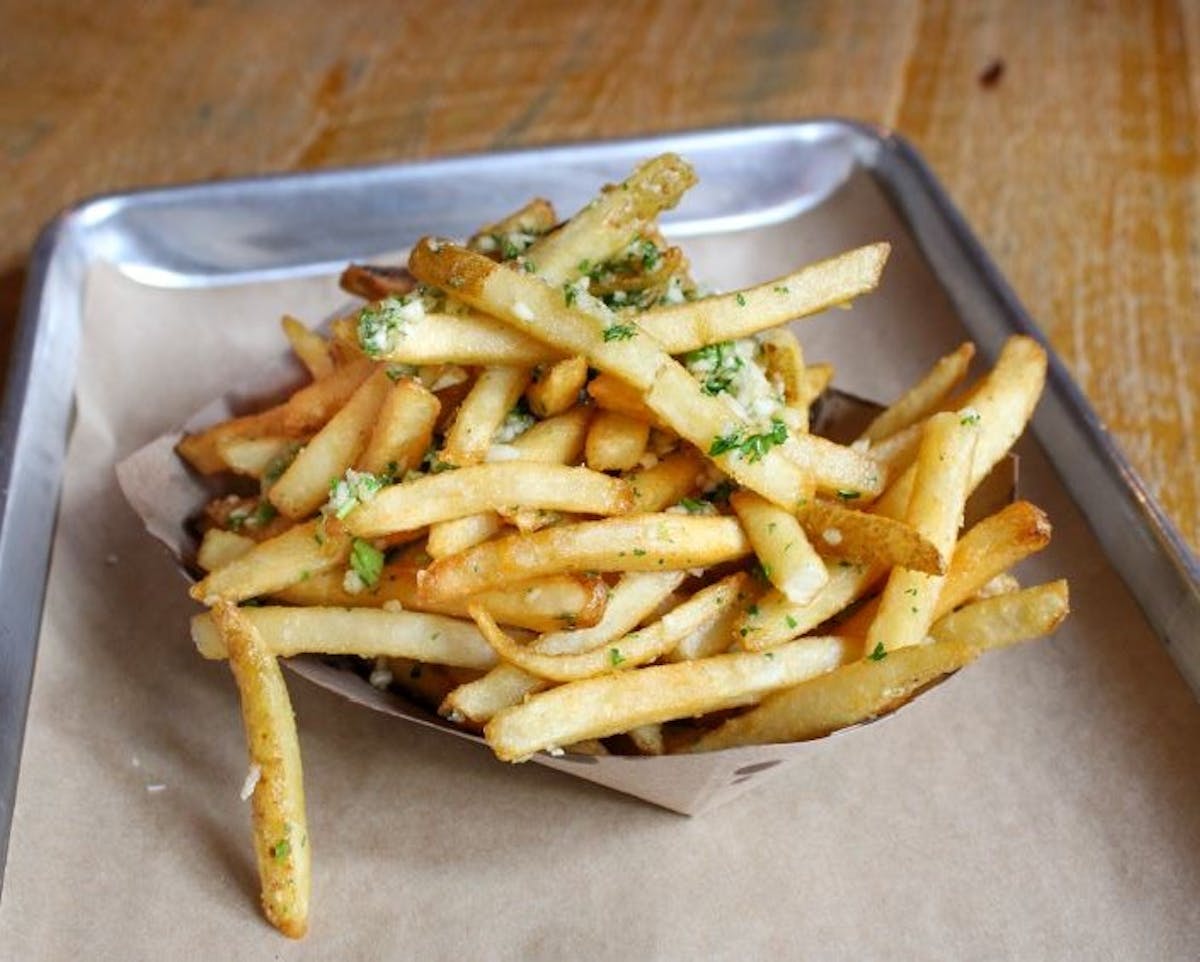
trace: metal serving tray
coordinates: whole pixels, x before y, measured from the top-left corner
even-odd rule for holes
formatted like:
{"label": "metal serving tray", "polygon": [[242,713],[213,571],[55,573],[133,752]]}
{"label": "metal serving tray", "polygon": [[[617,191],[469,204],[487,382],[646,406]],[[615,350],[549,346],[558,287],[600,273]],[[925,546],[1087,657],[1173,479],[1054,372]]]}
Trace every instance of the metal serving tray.
{"label": "metal serving tray", "polygon": [[[1043,338],[913,147],[888,130],[840,120],[815,120],[789,124],[688,133],[636,140],[564,146],[388,166],[259,178],[105,196],[70,209],[46,228],[34,249],[0,424],[0,861],[6,851],[62,470],[73,410],[73,394],[86,274],[101,262],[146,285],[189,289],[332,272],[350,259],[370,257],[424,233],[465,234],[487,215],[515,206],[535,189],[568,208],[585,200],[592,184],[622,177],[635,160],[657,152],[675,149],[689,157],[704,175],[681,216],[668,221],[671,236],[697,238],[763,228],[800,218],[853,177],[868,177],[886,197],[972,338],[989,358],[1015,332]],[[1194,691],[1200,693],[1200,565],[1110,438],[1059,359],[1051,352],[1048,384],[1032,428],[1106,551]]]}

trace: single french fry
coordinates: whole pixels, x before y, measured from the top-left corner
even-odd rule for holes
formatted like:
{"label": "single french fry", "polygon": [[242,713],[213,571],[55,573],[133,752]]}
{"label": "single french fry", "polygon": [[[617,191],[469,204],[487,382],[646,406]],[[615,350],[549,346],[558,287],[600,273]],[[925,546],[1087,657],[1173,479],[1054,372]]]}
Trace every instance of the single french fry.
{"label": "single french fry", "polygon": [[913,646],[890,652],[883,658],[861,660],[767,697],[758,707],[727,721],[691,746],[688,751],[703,752],[745,745],[805,741],[877,717],[901,705],[926,686],[972,661],[979,650],[962,642],[948,641],[936,644]]}
{"label": "single french fry", "polygon": [[640,754],[644,755],[657,756],[665,754],[666,750],[661,723],[654,723],[635,727],[626,733]]}
{"label": "single french fry", "polygon": [[484,728],[485,739],[501,760],[524,761],[534,753],[587,738],[601,738],[637,727],[754,703],[771,691],[792,686],[841,665],[847,649],[838,638],[808,638],[786,644],[764,653],[733,653],[700,660],[652,666],[632,671],[611,673],[549,689],[495,715]]}
{"label": "single french fry", "polygon": [[495,434],[529,383],[530,371],[525,368],[503,366],[487,367],[480,375],[461,405],[449,431],[441,455],[442,459],[457,466],[477,464],[485,460]]}
{"label": "single french fry", "polygon": [[874,290],[877,285],[890,250],[889,243],[877,243],[855,249],[760,285],[735,292],[684,303],[651,308],[639,316],[639,326],[674,356],[709,344],[745,337],[799,318],[809,316]]}
{"label": "single french fry", "polygon": [[813,478],[817,491],[824,495],[843,497],[848,495],[865,502],[877,497],[884,489],[888,479],[884,467],[868,455],[814,434],[790,432],[788,439],[781,449],[783,457],[791,461]]}
{"label": "single french fry", "polygon": [[366,446],[357,461],[358,470],[381,476],[402,477],[406,472],[417,468],[430,445],[441,404],[437,396],[412,378],[401,377],[387,389],[380,406]]}
{"label": "single french fry", "polygon": [[964,378],[975,351],[974,343],[965,342],[954,351],[938,360],[926,375],[874,419],[859,438],[873,442],[877,442],[921,421],[938,410],[940,406]]}
{"label": "single french fry", "polygon": [[788,409],[796,414],[795,418],[789,419],[789,424],[798,431],[804,432],[808,430],[810,405],[815,396],[810,391],[802,346],[789,328],[775,328],[765,331],[760,337],[760,343],[763,351],[767,373],[773,379],[777,379],[782,385],[784,402]]}
{"label": "single french fry", "polygon": [[839,503],[812,499],[797,509],[796,517],[813,545],[825,556],[869,565],[902,566],[932,574],[941,574],[944,570],[945,561],[937,546],[918,530],[907,523],[853,509]]}
{"label": "single french fry", "polygon": [[[769,591],[755,603],[747,607],[735,626],[736,636],[746,650],[755,651],[765,650],[803,635],[837,615],[869,592],[888,573],[886,568],[841,561],[827,563],[828,582],[809,603],[802,605],[792,603],[776,590]],[[840,626],[837,633],[845,634]]]}
{"label": "single french fry", "polygon": [[339,278],[339,286],[346,292],[369,301],[375,301],[391,296],[402,296],[410,293],[416,288],[416,281],[404,266],[387,266],[352,263],[345,268]]}
{"label": "single french fry", "polygon": [[608,187],[591,203],[577,213],[559,229],[536,242],[526,253],[527,263],[551,284],[559,285],[586,272],[585,263],[596,264],[607,260],[628,245],[646,222],[676,205],[684,192],[696,182],[695,172],[681,157],[668,153],[650,159],[642,164],[621,184]]}
{"label": "single french fry", "polygon": [[651,423],[657,427],[663,426],[656,416],[646,405],[640,391],[611,374],[599,374],[589,381],[587,387],[588,394],[602,410],[611,411]]}
{"label": "single french fry", "polygon": [[682,639],[675,648],[663,657],[668,661],[693,660],[710,657],[729,651],[737,637],[735,627],[744,612],[744,603],[751,595],[743,593],[741,597],[735,597],[736,603],[724,609],[719,616],[711,620]]}
{"label": "single french fry", "polygon": [[196,562],[199,567],[207,572],[213,571],[239,558],[255,547],[256,542],[251,538],[219,528],[210,528],[205,533],[197,553]]}
{"label": "single french fry", "polygon": [[542,198],[534,198],[515,211],[496,221],[481,228],[470,238],[468,245],[471,249],[507,260],[524,251],[537,237],[550,231],[557,222],[557,215],[551,202]]}
{"label": "single french fry", "polygon": [[812,404],[828,387],[834,376],[834,369],[832,365],[827,363],[815,363],[805,367],[805,383],[807,400],[805,407],[810,408]]}
{"label": "single french fry", "polygon": [[297,440],[285,437],[268,437],[256,438],[228,437],[217,442],[217,451],[227,467],[236,473],[255,478],[262,478],[269,473],[273,465],[286,465],[302,445]]}
{"label": "single french fry", "polygon": [[290,938],[302,938],[307,932],[311,874],[311,851],[308,835],[301,758],[293,711],[281,670],[243,610],[223,602],[212,612],[216,628],[229,654],[230,665],[239,691],[250,764],[259,773],[251,798],[254,845],[260,880],[263,911],[269,922]]}
{"label": "single french fry", "polygon": [[[281,657],[310,653],[331,654],[355,654],[364,657],[401,657],[426,662],[485,670],[497,664],[495,654],[471,622],[441,615],[405,611],[395,612],[369,608],[273,607],[244,608],[243,617],[259,634],[269,654]],[[193,617],[191,627],[193,641],[202,656],[209,659],[221,659],[228,654],[214,616],[204,612]]]}
{"label": "single french fry", "polygon": [[981,600],[1015,592],[1021,590],[1021,584],[1015,576],[1008,572],[1001,572],[980,587],[971,600]]}
{"label": "single french fry", "polygon": [[207,605],[222,601],[238,602],[277,592],[317,574],[344,565],[350,551],[351,539],[333,521],[323,526],[323,521],[313,520],[293,527],[278,536],[259,543],[250,551],[210,573],[190,589],[190,597]]}
{"label": "single french fry", "polygon": [[647,423],[615,412],[601,411],[591,421],[585,445],[585,456],[588,467],[596,471],[629,470],[636,466],[644,454],[651,426]]}
{"label": "single french fry", "polygon": [[[1023,336],[1013,336],[1006,342],[993,369],[971,393],[970,405],[957,411],[962,419],[978,425],[979,437],[973,459],[968,491],[973,491],[1010,449],[1030,419],[1044,385],[1047,364],[1045,351],[1033,339]],[[912,465],[889,485],[888,489],[871,508],[873,512],[895,518],[904,518],[912,492],[916,466]]]}
{"label": "single french fry", "polygon": [[589,571],[654,571],[695,569],[740,558],[750,553],[750,545],[736,519],[724,517],[699,517],[665,514],[648,514],[558,526],[527,535],[513,535],[492,540],[460,554],[434,561],[425,572],[421,584],[421,596],[429,602],[463,598],[517,579],[528,579],[555,573]]}
{"label": "single french fry", "polygon": [[652,467],[632,472],[625,476],[634,494],[634,503],[631,513],[637,514],[663,512],[694,492],[705,469],[704,462],[694,448],[685,447],[660,460]]}
{"label": "single french fry", "polygon": [[[928,420],[916,463],[916,475],[906,520],[932,542],[948,563],[962,520],[978,435],[974,424],[964,424],[957,413],[945,412],[933,416]],[[867,633],[866,652],[889,651],[922,642],[932,622],[944,576],[929,574],[900,566],[891,572],[881,598],[878,612]]]}
{"label": "single french fry", "polygon": [[586,358],[575,357],[535,369],[533,378],[525,393],[530,410],[540,418],[548,418],[565,412],[577,403],[580,391],[586,386],[588,370]]}
{"label": "single french fry", "polygon": [[297,520],[313,514],[328,497],[331,481],[338,479],[353,465],[367,444],[377,412],[390,384],[385,372],[378,371],[360,385],[347,402],[296,456],[290,465],[268,491],[268,499],[284,516]]}
{"label": "single french fry", "polygon": [[219,453],[220,443],[234,437],[247,438],[273,436],[299,437],[321,428],[348,400],[357,388],[374,370],[374,364],[366,359],[361,359],[336,369],[330,376],[314,382],[295,392],[286,402],[262,412],[225,421],[194,434],[184,436],[176,447],[177,452],[201,474],[211,474],[225,470],[227,466]]}
{"label": "single french fry", "polygon": [[478,680],[461,685],[448,694],[438,710],[441,715],[454,722],[469,721],[478,724],[483,724],[504,708],[520,704],[527,696],[552,686],[551,682],[528,673],[513,665],[501,663]]}
{"label": "single french fry", "polygon": [[730,495],[730,503],[749,538],[767,579],[790,601],[796,604],[808,604],[828,581],[825,564],[814,550],[800,524],[793,515],[751,492],[741,491]]}
{"label": "single french fry", "polygon": [[410,531],[432,524],[509,506],[519,506],[602,515],[619,515],[629,510],[633,502],[632,492],[626,482],[585,468],[519,461],[475,465],[425,476],[384,488],[369,501],[350,512],[345,520],[348,529],[358,537],[370,538],[396,531]]}
{"label": "single french fry", "polygon": [[936,641],[960,641],[977,648],[1002,647],[1039,637],[1053,632],[1069,613],[1069,595],[1067,581],[1059,580],[1052,582],[1014,591],[973,602],[942,618],[931,627],[930,635]]}
{"label": "single french fry", "polygon": [[905,427],[877,442],[870,442],[868,453],[872,458],[885,467],[888,477],[899,477],[915,460],[926,423],[922,420]]}
{"label": "single french fry", "polygon": [[[405,336],[397,338],[388,349],[369,355],[380,361],[414,365],[450,364],[472,366],[509,365],[531,367],[538,364],[552,363],[562,358],[563,354],[486,315],[470,312],[459,314],[429,312],[405,325]],[[356,316],[336,320],[332,326],[332,335],[336,342],[356,353],[362,353]]]}
{"label": "single french fry", "polygon": [[315,380],[333,373],[334,363],[329,350],[329,346],[325,338],[310,329],[300,321],[291,315],[284,315],[281,321],[282,328],[294,353]]}
{"label": "single french fry", "polygon": [[426,549],[432,558],[444,557],[467,549],[485,541],[497,534],[505,527],[504,521],[495,511],[487,511],[447,521],[439,522],[430,526]]}
{"label": "single french fry", "polygon": [[516,459],[524,461],[573,465],[581,459],[592,414],[591,410],[584,406],[577,406],[565,412],[538,422],[506,446],[516,451]]}
{"label": "single french fry", "polygon": [[504,634],[484,607],[477,603],[469,604],[469,611],[484,637],[502,659],[533,675],[559,682],[578,680],[611,671],[630,670],[649,663],[670,651],[681,641],[704,624],[734,605],[746,581],[746,573],[738,572],[698,592],[650,625],[597,648],[572,654],[546,654],[531,647],[523,647]]}

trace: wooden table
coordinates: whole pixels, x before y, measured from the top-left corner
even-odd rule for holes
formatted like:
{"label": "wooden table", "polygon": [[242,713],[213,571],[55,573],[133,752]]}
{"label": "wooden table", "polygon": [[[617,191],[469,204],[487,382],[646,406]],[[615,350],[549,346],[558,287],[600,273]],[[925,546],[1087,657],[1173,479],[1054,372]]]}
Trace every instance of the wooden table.
{"label": "wooden table", "polygon": [[421,157],[547,142],[836,114],[894,126],[923,151],[1156,495],[1194,547],[1200,543],[1200,185],[1196,172],[1200,85],[1200,6],[1183,0],[1092,2],[888,0],[861,3],[695,2],[391,2],[189,3],[0,2],[0,155],[5,183],[0,198],[0,354],[6,355],[29,249],[39,227],[59,208],[88,194],[148,184]]}

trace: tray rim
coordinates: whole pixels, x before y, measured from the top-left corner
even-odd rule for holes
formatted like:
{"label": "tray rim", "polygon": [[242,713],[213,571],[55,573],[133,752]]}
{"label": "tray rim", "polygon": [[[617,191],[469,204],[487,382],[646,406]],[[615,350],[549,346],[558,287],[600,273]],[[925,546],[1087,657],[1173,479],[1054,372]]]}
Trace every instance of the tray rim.
{"label": "tray rim", "polygon": [[[688,144],[736,147],[753,138],[805,144],[837,132],[853,141],[863,167],[867,167],[888,196],[957,309],[960,305],[936,249],[937,232],[947,234],[983,292],[1001,309],[1009,332],[1029,335],[1045,346],[1049,359],[1047,388],[1140,528],[1138,548],[1156,571],[1174,577],[1183,599],[1170,614],[1139,577],[1134,560],[1113,557],[1105,527],[1081,501],[1049,444],[1043,446],[1106,553],[1193,689],[1200,696],[1200,656],[1174,643],[1173,632],[1200,624],[1200,562],[1107,431],[1082,392],[916,148],[890,128],[833,116],[772,123],[711,127],[609,139],[556,142],[516,149],[463,153],[398,162],[368,164],[309,171],[259,174],[214,182],[196,182],[96,194],[66,208],[42,229],[30,253],[27,279],[13,339],[0,417],[0,678],[0,887],[2,882],[66,450],[73,407],[76,347],[82,322],[82,287],[88,270],[96,263],[118,264],[105,233],[125,213],[191,197],[237,199],[250,193],[311,192],[352,181],[384,180],[404,171],[450,172],[553,155],[561,157],[634,148],[688,150]],[[227,283],[316,273],[328,265],[308,263],[283,268],[222,274],[217,282]],[[48,407],[53,437],[39,447],[29,428],[31,407]],[[68,373],[55,396],[44,367]],[[55,356],[51,341],[65,329],[74,339]],[[33,467],[51,475],[48,482],[30,477]]]}

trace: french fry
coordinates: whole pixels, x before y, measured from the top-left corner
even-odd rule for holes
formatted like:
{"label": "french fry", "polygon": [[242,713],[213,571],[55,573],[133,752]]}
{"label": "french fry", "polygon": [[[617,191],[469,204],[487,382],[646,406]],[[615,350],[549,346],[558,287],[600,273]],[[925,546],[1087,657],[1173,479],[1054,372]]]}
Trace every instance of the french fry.
{"label": "french fry", "polygon": [[[533,241],[537,237],[550,231],[556,225],[557,217],[553,206],[547,199],[535,198],[520,208],[497,221],[483,227],[470,238],[468,245],[471,249],[506,259],[510,259],[520,252],[517,247]],[[523,235],[519,237],[508,237],[513,234]]]}
{"label": "french fry", "polygon": [[578,356],[548,366],[544,365],[536,369],[532,382],[526,390],[525,395],[531,411],[540,418],[547,418],[563,413],[576,404],[580,393],[587,382],[587,360]]}
{"label": "french fry", "polygon": [[802,347],[789,328],[775,328],[765,331],[760,337],[760,343],[763,351],[768,375],[782,385],[784,401],[788,409],[795,413],[796,417],[788,421],[796,431],[807,432],[809,419],[809,407],[815,395],[810,392]]}
{"label": "french fry", "polygon": [[[1006,342],[992,370],[972,393],[970,406],[957,411],[962,419],[978,424],[979,436],[973,459],[968,491],[973,491],[1010,449],[1029,420],[1045,383],[1046,353],[1031,337],[1013,336]],[[872,507],[873,512],[895,518],[904,518],[912,492],[916,465],[890,483],[889,488]]]}
{"label": "french fry", "polygon": [[447,521],[439,522],[430,526],[426,549],[431,557],[436,559],[457,553],[489,539],[505,528],[504,520],[495,511],[486,511]]}
{"label": "french fry", "polygon": [[878,243],[858,248],[760,285],[731,293],[679,304],[651,308],[639,316],[639,326],[669,353],[676,355],[713,343],[741,338],[845,303],[876,288],[890,250],[888,243]]}
{"label": "french fry", "polygon": [[482,725],[501,710],[521,703],[527,696],[550,687],[552,683],[532,675],[513,665],[502,663],[476,681],[467,683],[456,688],[448,694],[439,709],[439,713],[451,721],[458,722],[468,721]]}
{"label": "french fry", "polygon": [[176,447],[177,452],[194,468],[202,474],[214,474],[228,467],[219,454],[219,444],[231,438],[248,438],[270,436],[298,437],[320,428],[342,407],[358,387],[373,372],[374,366],[369,360],[361,359],[336,369],[334,373],[295,392],[286,402],[262,412],[225,421],[197,433],[184,436]]}
{"label": "french fry", "polygon": [[533,675],[553,681],[573,681],[612,671],[630,670],[653,661],[671,650],[686,637],[733,605],[745,583],[746,574],[738,572],[700,591],[650,625],[597,648],[572,654],[545,654],[530,647],[522,647],[501,631],[485,607],[478,603],[469,604],[469,611],[484,637],[499,657]]}
{"label": "french fry", "polygon": [[1046,635],[1055,630],[1069,612],[1069,594],[1066,580],[1052,582],[1010,592],[973,602],[939,620],[930,631],[931,638],[939,642],[954,640],[982,649],[1006,646]]}
{"label": "french fry", "polygon": [[[837,615],[869,592],[886,574],[886,568],[842,561],[827,563],[828,582],[809,603],[802,605],[792,603],[776,590],[771,590],[755,603],[747,607],[735,626],[736,636],[747,651],[762,651],[801,636]],[[839,627],[839,634],[846,633]]]}
{"label": "french fry", "polygon": [[873,442],[877,442],[921,421],[938,410],[940,406],[964,378],[976,350],[972,342],[965,342],[954,351],[938,360],[927,374],[874,419],[859,438]]}
{"label": "french fry", "polygon": [[636,466],[644,454],[651,426],[647,423],[615,412],[601,411],[591,421],[585,445],[585,457],[588,467],[596,471],[629,470]]}
{"label": "french fry", "polygon": [[907,523],[849,508],[831,501],[811,500],[796,510],[796,517],[812,544],[825,556],[870,565],[902,566],[932,574],[944,572],[945,561],[940,551],[925,535]]}
{"label": "french fry", "polygon": [[411,531],[425,526],[507,506],[520,506],[603,515],[624,514],[633,504],[633,495],[626,482],[585,468],[519,461],[475,465],[426,476],[384,488],[369,501],[352,510],[345,519],[348,530],[359,537],[370,538],[396,531]]}
{"label": "french fry", "polygon": [[627,734],[640,754],[645,755],[658,756],[667,753],[661,724],[654,723],[635,727],[630,730]]}
{"label": "french fry", "polygon": [[544,463],[573,464],[579,460],[584,448],[588,428],[593,412],[583,405],[577,407],[537,423],[507,445],[516,451],[519,460]]}
{"label": "french fry", "polygon": [[698,480],[704,471],[703,459],[691,448],[686,448],[669,455],[649,468],[629,473],[626,478],[634,494],[634,505],[630,513],[637,514],[663,512],[696,490]]}
{"label": "french fry", "polygon": [[648,422],[657,427],[663,426],[654,413],[646,406],[640,391],[611,374],[602,373],[588,381],[587,390],[589,395],[602,410],[619,413]]}
{"label": "french fry", "polygon": [[744,610],[743,603],[750,596],[744,593],[741,597],[735,597],[736,604],[726,607],[719,616],[711,620],[682,639],[675,648],[663,657],[668,661],[693,660],[715,656],[730,650],[736,638],[735,627]]}
{"label": "french fry", "polygon": [[269,490],[268,499],[286,517],[299,520],[313,513],[329,496],[331,481],[338,479],[352,466],[364,449],[370,437],[373,423],[390,383],[384,371],[378,371],[360,385],[346,403],[296,456],[289,466]]}
{"label": "french fry", "polygon": [[197,553],[196,561],[198,566],[207,572],[213,571],[235,560],[254,548],[256,541],[245,536],[218,528],[210,528],[205,533]]}
{"label": "french fry", "polygon": [[[404,329],[405,336],[396,339],[389,349],[371,355],[375,360],[412,365],[449,364],[471,366],[503,365],[528,366],[554,362],[562,358],[562,354],[490,317],[475,313],[454,314],[429,312],[422,317],[407,323]],[[350,316],[334,322],[332,332],[334,340],[355,352],[361,352],[356,316]]]}
{"label": "french fry", "polygon": [[410,293],[416,288],[416,282],[406,268],[399,266],[386,266],[363,264],[350,264],[343,271],[339,278],[339,286],[346,292],[369,301],[375,301],[391,296],[402,296]]}
{"label": "french fry", "polygon": [[386,392],[381,403],[366,446],[358,460],[357,469],[371,474],[401,477],[408,471],[417,468],[430,445],[434,429],[441,407],[438,397],[412,378],[402,377],[396,380]]}
{"label": "french fry", "polygon": [[425,571],[420,586],[420,595],[427,603],[462,598],[520,579],[529,579],[555,573],[589,571],[653,571],[694,569],[746,556],[751,548],[736,519],[720,517],[690,517],[664,513],[577,523],[544,529],[529,535],[513,535],[486,542],[460,554],[436,560]]}
{"label": "french fry", "polygon": [[484,730],[486,740],[500,759],[507,761],[522,761],[539,751],[589,738],[601,738],[637,727],[754,703],[771,691],[791,686],[841,665],[846,652],[845,644],[838,638],[808,638],[777,647],[768,653],[731,653],[700,660],[652,666],[634,671],[612,673],[564,685],[533,695],[519,705],[502,710],[489,721]]}
{"label": "french fry", "polygon": [[[394,612],[368,608],[274,607],[244,608],[242,617],[259,635],[267,653],[281,658],[310,653],[331,654],[355,654],[365,657],[399,657],[440,664],[485,670],[496,665],[496,656],[472,623],[454,617],[406,611]],[[225,658],[228,652],[215,611],[193,616],[191,627],[193,641],[204,658],[215,659]]]}
{"label": "french fry", "polygon": [[972,596],[972,600],[982,600],[1021,590],[1021,584],[1015,576],[1008,572],[1002,572],[987,582]]}
{"label": "french fry", "polygon": [[449,431],[441,455],[443,460],[457,466],[477,464],[485,460],[495,434],[529,383],[530,373],[528,369],[515,367],[498,366],[486,368],[480,375],[461,405]]}
{"label": "french fry", "polygon": [[315,380],[327,376],[333,372],[334,364],[327,341],[322,336],[311,330],[299,320],[289,315],[284,315],[281,321],[283,331],[294,353]]}
{"label": "french fry", "polygon": [[308,836],[300,750],[292,708],[280,668],[244,612],[228,602],[219,604],[213,612],[216,627],[229,654],[230,665],[239,691],[250,764],[259,773],[251,798],[254,845],[260,879],[262,908],[269,922],[290,938],[301,938],[307,933],[311,875],[311,852]]}
{"label": "french fry", "polygon": [[828,581],[826,567],[809,542],[804,530],[794,516],[751,492],[741,491],[730,496],[730,503],[752,545],[767,578],[788,600],[796,604],[808,604]]}
{"label": "french fry", "polygon": [[269,437],[255,438],[227,437],[217,443],[218,454],[228,468],[236,473],[255,478],[263,478],[274,465],[285,465],[302,445],[295,439],[284,437]]}
{"label": "french fry", "polygon": [[[948,561],[962,520],[978,435],[974,425],[963,423],[957,413],[943,412],[928,419],[916,464],[916,475],[907,515],[907,522],[927,537]],[[878,612],[867,633],[866,651],[873,655],[876,651],[890,651],[923,641],[931,623],[944,578],[897,565],[890,574],[881,599]]]}
{"label": "french fry", "polygon": [[351,547],[351,539],[333,523],[323,526],[323,522],[314,520],[296,525],[280,535],[258,544],[252,549],[229,563],[213,571],[190,589],[190,597],[207,605],[220,601],[239,602],[280,591],[309,577],[345,564]]}
{"label": "french fry", "polygon": [[765,698],[757,708],[729,720],[697,741],[689,750],[695,752],[711,751],[744,745],[804,741],[877,717],[900,706],[927,685],[969,663],[978,655],[978,649],[962,642],[948,641],[942,643],[909,647],[890,652],[882,660],[864,659]]}

